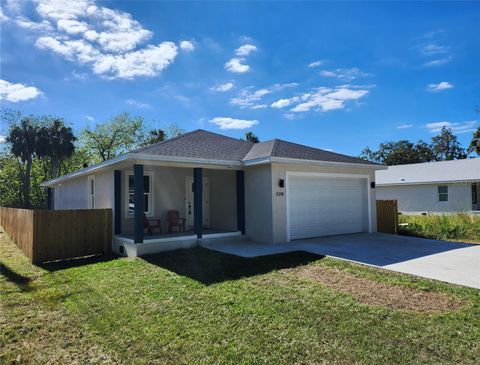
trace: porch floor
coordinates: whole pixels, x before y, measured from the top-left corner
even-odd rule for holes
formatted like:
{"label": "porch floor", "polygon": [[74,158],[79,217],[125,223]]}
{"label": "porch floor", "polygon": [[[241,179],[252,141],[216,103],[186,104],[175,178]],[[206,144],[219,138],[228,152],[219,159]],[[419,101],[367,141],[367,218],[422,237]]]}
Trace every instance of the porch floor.
{"label": "porch floor", "polygon": [[[187,230],[183,232],[176,231],[169,233],[168,232],[164,233],[155,233],[152,235],[144,234],[144,242],[147,242],[151,240],[155,241],[159,239],[185,237],[196,236],[193,230]],[[204,228],[202,232],[203,236],[214,234],[233,233],[237,231],[235,231],[216,229],[208,229]],[[115,236],[118,237],[134,240],[134,234],[121,234]]]}

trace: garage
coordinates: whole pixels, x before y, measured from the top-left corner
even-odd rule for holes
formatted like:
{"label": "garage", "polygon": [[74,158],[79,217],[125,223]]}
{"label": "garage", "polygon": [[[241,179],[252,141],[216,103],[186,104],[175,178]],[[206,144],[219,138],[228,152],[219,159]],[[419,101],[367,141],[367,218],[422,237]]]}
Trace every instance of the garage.
{"label": "garage", "polygon": [[368,231],[367,178],[353,175],[303,174],[290,173],[287,180],[287,217],[288,235],[290,240],[296,239],[344,234],[363,232]]}

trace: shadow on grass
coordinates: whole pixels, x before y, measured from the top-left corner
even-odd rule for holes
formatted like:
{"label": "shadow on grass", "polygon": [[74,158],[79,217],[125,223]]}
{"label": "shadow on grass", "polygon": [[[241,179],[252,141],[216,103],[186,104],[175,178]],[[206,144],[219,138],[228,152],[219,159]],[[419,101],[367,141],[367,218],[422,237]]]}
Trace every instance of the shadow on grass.
{"label": "shadow on grass", "polygon": [[142,257],[142,259],[149,263],[171,271],[179,275],[188,277],[192,279],[207,285],[263,274],[271,271],[294,267],[307,264],[325,257],[320,255],[300,251],[250,258],[246,258],[198,247],[196,248],[166,252]]}
{"label": "shadow on grass", "polygon": [[111,261],[119,258],[119,256],[111,255],[96,255],[92,256],[77,258],[67,259],[63,260],[37,264],[37,266],[50,272],[58,271],[81,266],[97,264],[98,263]]}
{"label": "shadow on grass", "polygon": [[30,291],[34,289],[30,286],[31,278],[22,275],[16,272],[10,268],[2,262],[0,262],[0,274],[5,277],[7,281],[11,282],[17,286],[17,287],[23,291]]}

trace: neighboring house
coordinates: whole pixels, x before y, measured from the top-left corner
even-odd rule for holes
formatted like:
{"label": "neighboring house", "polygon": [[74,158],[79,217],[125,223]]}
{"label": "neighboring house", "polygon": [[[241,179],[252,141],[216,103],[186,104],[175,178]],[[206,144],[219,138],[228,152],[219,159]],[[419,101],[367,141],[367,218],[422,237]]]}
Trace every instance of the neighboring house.
{"label": "neighboring house", "polygon": [[403,213],[421,214],[426,213],[436,214],[440,213],[480,211],[480,158],[435,162],[412,164],[407,165],[391,166],[386,170],[376,172],[377,199],[382,200],[396,199],[398,203],[398,210]]}
{"label": "neighboring house", "polygon": [[[310,237],[376,231],[376,218],[374,181],[375,171],[386,167],[360,159],[284,141],[277,139],[255,144],[201,130],[196,130],[168,140],[151,145],[44,183],[53,198],[53,209],[113,208],[114,221],[114,250],[133,256],[193,245],[200,239],[233,235],[245,235],[255,242],[276,243]],[[187,230],[194,230],[181,235],[144,236],[144,211],[148,218],[165,220],[169,210],[179,211],[181,216],[186,218]]]}

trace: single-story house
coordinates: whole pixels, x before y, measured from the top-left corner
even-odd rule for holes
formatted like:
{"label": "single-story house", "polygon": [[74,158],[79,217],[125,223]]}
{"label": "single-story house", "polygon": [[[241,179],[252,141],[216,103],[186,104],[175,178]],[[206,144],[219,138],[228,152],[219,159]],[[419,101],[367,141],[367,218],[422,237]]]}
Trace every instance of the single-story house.
{"label": "single-story house", "polygon": [[440,214],[444,213],[480,211],[480,158],[469,159],[391,166],[386,170],[376,171],[377,199],[384,200],[397,199],[399,212],[411,214]]}
{"label": "single-story house", "polygon": [[[196,130],[134,151],[46,182],[53,209],[75,209],[112,208],[114,220],[113,251],[132,256],[195,245],[199,239],[245,235],[251,240],[264,243],[279,243],[302,238],[363,232],[375,232],[376,225],[375,171],[386,167],[357,158],[276,139],[255,144],[202,130]],[[166,218],[169,211],[177,211],[185,220],[185,232],[166,233]],[[159,219],[163,234],[144,235],[144,219]]]}

